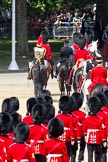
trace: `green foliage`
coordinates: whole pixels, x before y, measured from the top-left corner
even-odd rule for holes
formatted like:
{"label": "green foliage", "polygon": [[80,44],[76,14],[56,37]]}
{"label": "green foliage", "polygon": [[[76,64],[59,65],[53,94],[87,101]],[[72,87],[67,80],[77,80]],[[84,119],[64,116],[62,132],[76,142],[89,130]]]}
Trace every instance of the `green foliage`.
{"label": "green foliage", "polygon": [[[0,48],[1,46],[0,51],[0,59],[6,60],[10,59],[9,60],[11,59],[12,49],[12,44],[11,40],[0,40]],[[63,45],[63,40],[59,40],[55,39],[56,40],[49,40],[48,43],[50,44],[52,52],[54,58],[58,58],[60,50],[60,49]],[[35,46],[36,40],[30,40],[29,42],[28,40],[29,48],[29,52],[31,57],[32,57],[33,49]]]}
{"label": "green foliage", "polygon": [[0,6],[4,8],[5,8],[9,6],[10,6],[11,2],[11,0],[1,0],[0,2]]}

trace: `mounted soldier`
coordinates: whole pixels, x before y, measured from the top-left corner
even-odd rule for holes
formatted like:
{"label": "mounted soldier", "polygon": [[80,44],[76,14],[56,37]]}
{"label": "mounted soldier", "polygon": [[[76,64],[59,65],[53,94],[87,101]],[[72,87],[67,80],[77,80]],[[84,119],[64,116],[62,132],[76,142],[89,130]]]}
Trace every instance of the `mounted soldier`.
{"label": "mounted soldier", "polygon": [[[28,78],[26,79],[30,79],[28,80],[32,79],[32,75],[31,71],[34,65],[38,63],[42,64],[40,65],[44,65],[44,66],[47,70],[47,75],[49,78],[50,73],[54,73],[51,71],[53,71],[53,67],[52,63],[53,64],[51,60],[51,52],[49,44],[44,43],[47,42],[48,39],[46,39],[48,38],[42,35],[40,35],[36,43],[36,47],[33,48],[34,52],[34,57],[32,62],[29,62],[29,67]],[[52,77],[53,79],[53,76]]]}

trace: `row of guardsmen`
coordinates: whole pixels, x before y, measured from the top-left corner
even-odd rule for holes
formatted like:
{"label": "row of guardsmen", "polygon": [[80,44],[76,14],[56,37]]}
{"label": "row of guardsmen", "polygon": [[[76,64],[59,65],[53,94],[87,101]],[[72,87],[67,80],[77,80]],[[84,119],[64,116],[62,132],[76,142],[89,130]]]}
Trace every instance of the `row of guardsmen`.
{"label": "row of guardsmen", "polygon": [[88,101],[88,113],[85,113],[81,108],[83,101],[83,97],[81,93],[75,92],[70,96],[64,95],[59,98],[58,106],[59,110],[58,114],[55,114],[55,108],[53,104],[53,99],[51,94],[49,90],[43,90],[39,97],[36,98],[32,97],[27,100],[27,112],[26,116],[22,118],[22,116],[17,112],[19,109],[19,101],[17,97],[12,97],[4,99],[2,103],[2,111],[0,114],[0,161],[3,162],[5,161],[10,162],[31,162],[35,161],[40,162],[76,162],[76,155],[78,155],[78,162],[80,162],[84,160],[85,147],[87,146],[88,154],[88,162],[93,162],[93,154],[95,151],[95,162],[107,162],[107,147],[108,125],[108,90],[106,90],[102,93],[98,93],[95,97],[91,97]]}

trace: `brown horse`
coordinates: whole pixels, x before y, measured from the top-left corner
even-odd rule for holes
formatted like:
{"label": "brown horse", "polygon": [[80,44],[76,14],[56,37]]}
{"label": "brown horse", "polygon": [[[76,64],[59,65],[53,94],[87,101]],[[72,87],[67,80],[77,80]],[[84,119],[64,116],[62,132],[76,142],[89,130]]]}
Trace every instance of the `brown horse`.
{"label": "brown horse", "polygon": [[46,88],[48,80],[52,71],[52,67],[50,63],[48,61],[47,63],[47,67],[46,69],[44,57],[45,57],[45,50],[44,48],[34,47],[34,53],[35,59],[34,63],[31,68],[31,72],[32,78],[34,85],[34,92],[35,96],[39,96],[41,92],[44,88]]}
{"label": "brown horse", "polygon": [[70,95],[71,87],[67,82],[68,76],[69,71],[66,65],[64,64],[60,66],[58,76],[59,87],[61,94],[61,96],[65,95],[65,90],[67,93],[67,95]]}
{"label": "brown horse", "polygon": [[45,66],[42,64],[39,63],[35,64],[32,68],[32,78],[34,85],[34,91],[35,97],[39,96],[41,92],[45,87],[46,89],[48,79],[47,75],[47,71]]}

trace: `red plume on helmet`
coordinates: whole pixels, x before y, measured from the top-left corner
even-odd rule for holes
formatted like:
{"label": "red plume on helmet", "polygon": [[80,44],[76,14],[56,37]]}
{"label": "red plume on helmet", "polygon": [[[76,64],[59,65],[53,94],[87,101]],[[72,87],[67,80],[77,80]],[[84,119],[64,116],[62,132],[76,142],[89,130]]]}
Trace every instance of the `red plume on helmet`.
{"label": "red plume on helmet", "polygon": [[43,36],[41,35],[40,35],[37,41],[37,45],[36,43],[37,47],[42,47],[43,40]]}

